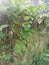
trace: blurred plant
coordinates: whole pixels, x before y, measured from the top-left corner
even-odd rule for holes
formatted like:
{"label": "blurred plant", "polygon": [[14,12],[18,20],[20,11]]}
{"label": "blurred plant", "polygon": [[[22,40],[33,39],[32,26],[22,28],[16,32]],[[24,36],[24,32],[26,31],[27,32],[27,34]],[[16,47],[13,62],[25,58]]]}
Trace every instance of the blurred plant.
{"label": "blurred plant", "polygon": [[[10,65],[13,65],[15,61],[15,64],[17,60],[17,65],[29,65],[32,59],[34,59],[35,55],[37,56],[37,63],[38,61],[37,65],[38,65],[39,61],[40,61],[41,64],[42,60],[42,56],[41,58],[39,54],[41,50],[42,51],[43,51],[45,44],[44,45],[45,41],[45,33],[43,37],[42,38],[43,32],[44,31],[45,31],[47,27],[48,23],[47,22],[47,18],[49,17],[47,13],[44,12],[46,7],[45,4],[45,3],[35,7],[29,4],[27,7],[23,6],[26,2],[28,0],[20,0],[22,1],[18,0],[12,0],[12,7],[8,9],[7,8],[7,13],[6,11],[8,18],[9,16],[8,21],[5,21],[7,22],[5,23],[10,25],[10,29],[8,31],[9,31],[8,34],[8,36],[4,39],[0,41],[3,41],[2,49],[3,51],[2,50],[3,56],[3,60],[4,58],[5,62],[9,61]],[[4,26],[0,26],[1,27],[0,30],[1,32],[2,29],[8,27],[6,26],[2,25]],[[4,32],[5,34],[6,32],[7,31]],[[42,39],[42,44],[41,42]],[[1,33],[3,33],[2,31]]]}

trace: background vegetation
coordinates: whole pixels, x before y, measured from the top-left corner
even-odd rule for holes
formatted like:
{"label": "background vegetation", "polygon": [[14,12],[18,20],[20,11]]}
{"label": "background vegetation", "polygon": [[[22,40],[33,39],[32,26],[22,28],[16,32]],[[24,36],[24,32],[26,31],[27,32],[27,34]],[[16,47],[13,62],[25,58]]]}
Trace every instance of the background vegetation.
{"label": "background vegetation", "polygon": [[[37,7],[30,5],[32,4],[26,4],[26,0],[18,1],[20,0],[12,0],[12,6],[8,8],[2,6],[0,9],[2,10],[0,11],[5,13],[1,13],[2,15],[0,23],[0,65],[49,65],[49,12],[45,12],[46,7],[45,3],[41,4],[42,5],[36,6]],[[3,7],[3,11],[2,9]]]}

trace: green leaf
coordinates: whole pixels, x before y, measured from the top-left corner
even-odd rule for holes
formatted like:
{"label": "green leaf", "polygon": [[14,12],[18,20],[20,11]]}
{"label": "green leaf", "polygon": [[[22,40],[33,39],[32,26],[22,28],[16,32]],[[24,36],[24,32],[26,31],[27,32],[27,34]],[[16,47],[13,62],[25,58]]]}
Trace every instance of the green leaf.
{"label": "green leaf", "polygon": [[0,31],[4,30],[3,29],[8,27],[10,25],[1,25],[0,27]]}
{"label": "green leaf", "polygon": [[21,25],[24,27],[25,31],[28,31],[30,29],[31,25],[30,26],[29,22],[25,22]]}
{"label": "green leaf", "polygon": [[40,18],[47,17],[47,14],[43,13],[42,14],[38,14],[38,15]]}
{"label": "green leaf", "polygon": [[3,38],[8,36],[8,34],[6,34],[0,33],[0,38]]}
{"label": "green leaf", "polygon": [[36,17],[38,24],[41,24],[43,21],[43,19],[38,16]]}
{"label": "green leaf", "polygon": [[15,47],[15,52],[20,53],[21,53],[21,52],[24,47],[24,41],[20,40],[17,40],[17,45]]}
{"label": "green leaf", "polygon": [[9,54],[5,54],[7,55],[3,55],[3,59],[8,63],[10,60],[11,55]]}
{"label": "green leaf", "polygon": [[38,7],[37,5],[37,9],[42,11],[45,10],[46,6],[46,4],[45,3],[41,3]]}

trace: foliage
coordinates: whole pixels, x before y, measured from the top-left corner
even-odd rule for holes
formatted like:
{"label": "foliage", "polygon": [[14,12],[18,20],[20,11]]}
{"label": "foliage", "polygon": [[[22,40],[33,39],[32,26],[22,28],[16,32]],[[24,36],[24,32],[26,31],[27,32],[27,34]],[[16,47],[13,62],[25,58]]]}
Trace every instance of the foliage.
{"label": "foliage", "polygon": [[[1,31],[0,36],[0,44],[1,48],[0,49],[1,49],[0,53],[0,57],[4,65],[5,63],[7,65],[7,64],[11,65],[15,64],[13,65],[30,65],[31,63],[34,65],[34,64],[37,65],[40,65],[38,64],[42,65],[44,63],[43,56],[43,51],[48,40],[49,36],[47,35],[49,35],[49,31],[46,29],[49,27],[48,23],[49,25],[49,17],[48,13],[45,13],[46,4],[45,6],[45,4],[41,4],[41,5],[35,7],[30,4],[27,6],[26,2],[28,2],[26,0],[22,1],[24,0],[18,1],[20,0],[15,1],[17,0],[12,0],[12,7],[8,9],[6,13],[8,17],[8,21],[7,19],[5,24],[8,24],[6,25],[1,25],[0,28],[0,33]],[[26,7],[22,6],[25,4],[26,4]],[[35,64],[32,63],[34,60],[36,61],[33,63]]]}

